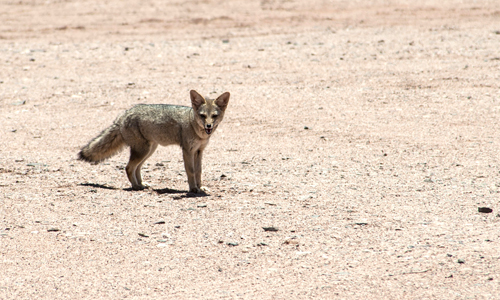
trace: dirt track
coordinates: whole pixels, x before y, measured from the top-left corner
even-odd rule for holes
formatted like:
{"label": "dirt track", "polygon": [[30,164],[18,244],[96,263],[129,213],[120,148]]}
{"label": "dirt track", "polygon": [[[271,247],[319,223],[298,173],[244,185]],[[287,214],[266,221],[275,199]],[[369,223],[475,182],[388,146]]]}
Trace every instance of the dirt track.
{"label": "dirt track", "polygon": [[[188,1],[112,1],[2,1],[0,10],[0,299],[160,298],[255,299],[500,299],[500,140],[500,9],[496,1],[426,1],[416,5],[400,1]],[[212,97],[228,90],[232,94],[225,119],[205,151],[203,179],[211,194],[201,198],[188,194],[181,152],[177,147],[159,148],[142,172],[153,188],[139,192],[131,191],[123,169],[127,161],[127,151],[97,166],[75,160],[78,150],[124,110],[138,103],[166,103],[188,105],[190,88]],[[493,209],[491,213],[478,213],[479,206]],[[264,231],[262,227],[276,227],[279,231]]]}

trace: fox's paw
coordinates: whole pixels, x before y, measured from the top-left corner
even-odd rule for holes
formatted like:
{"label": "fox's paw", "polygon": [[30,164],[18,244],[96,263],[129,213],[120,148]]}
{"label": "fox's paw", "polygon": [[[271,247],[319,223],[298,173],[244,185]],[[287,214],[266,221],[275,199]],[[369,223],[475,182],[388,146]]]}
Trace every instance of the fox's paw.
{"label": "fox's paw", "polygon": [[189,192],[191,193],[200,194],[207,194],[208,191],[209,193],[209,189],[205,187],[193,187],[195,188],[191,188]]}
{"label": "fox's paw", "polygon": [[141,185],[133,186],[132,189],[137,191],[146,189],[150,187],[150,185],[146,183],[144,183]]}

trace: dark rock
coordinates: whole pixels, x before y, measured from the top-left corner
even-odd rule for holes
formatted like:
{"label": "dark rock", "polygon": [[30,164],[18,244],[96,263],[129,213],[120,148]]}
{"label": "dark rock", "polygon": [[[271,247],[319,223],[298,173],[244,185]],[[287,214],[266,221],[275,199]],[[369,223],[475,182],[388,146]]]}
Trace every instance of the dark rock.
{"label": "dark rock", "polygon": [[261,227],[265,230],[263,231],[267,231],[276,232],[280,230],[276,227]]}
{"label": "dark rock", "polygon": [[478,212],[483,213],[491,213],[493,210],[491,208],[487,207],[478,207]]}

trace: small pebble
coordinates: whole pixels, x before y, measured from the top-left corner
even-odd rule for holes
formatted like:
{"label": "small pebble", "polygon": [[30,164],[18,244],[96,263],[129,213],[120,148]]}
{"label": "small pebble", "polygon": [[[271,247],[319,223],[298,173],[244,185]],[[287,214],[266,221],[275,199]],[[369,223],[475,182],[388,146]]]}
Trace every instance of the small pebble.
{"label": "small pebble", "polygon": [[464,264],[465,262],[465,260],[463,259],[459,259],[456,261],[460,264]]}
{"label": "small pebble", "polygon": [[18,106],[26,104],[26,100],[21,100],[11,103],[11,105],[16,106]]}
{"label": "small pebble", "polygon": [[148,237],[150,237],[146,234],[142,233],[138,233],[139,236],[147,238]]}
{"label": "small pebble", "polygon": [[51,232],[57,232],[61,230],[57,228],[56,228],[50,228],[46,231]]}

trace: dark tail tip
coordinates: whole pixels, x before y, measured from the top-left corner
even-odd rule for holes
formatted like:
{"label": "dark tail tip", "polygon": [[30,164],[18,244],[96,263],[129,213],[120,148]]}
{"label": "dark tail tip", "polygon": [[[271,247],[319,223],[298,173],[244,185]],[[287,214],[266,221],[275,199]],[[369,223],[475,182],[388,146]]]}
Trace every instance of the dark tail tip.
{"label": "dark tail tip", "polygon": [[93,162],[89,157],[85,156],[86,155],[82,152],[84,151],[80,151],[78,154],[78,155],[77,159],[80,160],[88,162]]}

